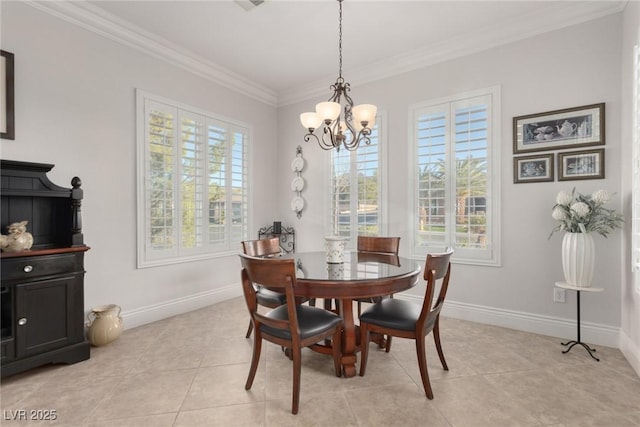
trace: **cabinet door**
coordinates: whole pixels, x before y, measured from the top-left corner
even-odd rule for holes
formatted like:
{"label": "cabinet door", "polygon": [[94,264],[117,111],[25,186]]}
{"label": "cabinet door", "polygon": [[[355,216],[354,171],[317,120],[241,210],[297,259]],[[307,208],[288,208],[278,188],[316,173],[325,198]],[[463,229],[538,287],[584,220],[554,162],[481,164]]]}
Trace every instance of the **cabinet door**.
{"label": "cabinet door", "polygon": [[41,353],[83,340],[83,294],[81,274],[72,275],[15,285],[16,297],[15,327],[16,333],[15,345],[16,353],[16,358]]}

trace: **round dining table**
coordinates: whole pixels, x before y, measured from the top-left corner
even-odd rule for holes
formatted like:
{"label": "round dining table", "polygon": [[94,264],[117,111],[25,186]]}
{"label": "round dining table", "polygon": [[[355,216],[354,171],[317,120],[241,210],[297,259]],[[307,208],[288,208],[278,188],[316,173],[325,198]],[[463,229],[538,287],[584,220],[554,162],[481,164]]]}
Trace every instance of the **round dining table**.
{"label": "round dining table", "polygon": [[[343,329],[341,362],[344,377],[353,377],[356,373],[356,364],[359,347],[357,329],[354,316],[353,299],[385,296],[412,288],[418,283],[421,267],[419,261],[387,254],[356,252],[345,252],[344,262],[337,264],[327,263],[325,252],[313,252],[284,254],[282,258],[291,258],[295,260],[297,269],[295,295],[308,298],[322,298],[326,301],[336,300],[338,304],[338,311],[343,321]],[[332,353],[330,343],[318,344],[311,349],[328,354]]]}

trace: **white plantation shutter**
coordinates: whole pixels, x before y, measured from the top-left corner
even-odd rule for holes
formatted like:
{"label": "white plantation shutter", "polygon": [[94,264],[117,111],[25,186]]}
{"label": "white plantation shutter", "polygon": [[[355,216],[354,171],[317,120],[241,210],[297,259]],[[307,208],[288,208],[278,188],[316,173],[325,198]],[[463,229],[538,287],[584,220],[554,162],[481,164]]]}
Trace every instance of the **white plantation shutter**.
{"label": "white plantation shutter", "polygon": [[231,204],[228,218],[231,218],[231,241],[240,242],[248,233],[248,169],[246,166],[248,163],[247,152],[248,154],[248,134],[246,129],[232,128],[232,143],[230,149],[230,162],[231,166],[230,171],[231,175],[230,184]]}
{"label": "white plantation shutter", "polygon": [[204,178],[203,174],[204,164],[204,117],[185,111],[180,111],[180,144],[181,148],[179,154],[180,161],[179,165],[180,171],[179,192],[181,200],[179,204],[180,208],[180,245],[183,254],[188,252],[193,253],[204,246],[203,229],[203,203],[205,195]]}
{"label": "white plantation shutter", "polygon": [[166,257],[178,254],[175,245],[178,230],[174,226],[177,215],[173,196],[176,192],[177,177],[175,168],[176,162],[175,158],[177,139],[177,109],[150,100],[145,106],[146,130],[145,135],[148,142],[148,151],[145,164],[145,207],[146,243],[145,252]]}
{"label": "white plantation shutter", "polygon": [[384,122],[384,115],[379,115],[376,119],[376,123],[370,136],[370,144],[361,143],[359,147],[353,151],[344,149],[331,151],[330,162],[330,174],[331,178],[328,207],[330,222],[328,226],[331,234],[342,236],[349,240],[348,247],[355,248],[358,235],[369,235],[376,236],[385,234],[384,219],[384,176],[381,135]]}
{"label": "white plantation shutter", "polygon": [[143,267],[203,258],[232,251],[247,237],[248,165],[249,127],[216,118],[210,114],[138,91],[138,142],[139,164],[138,266]]}
{"label": "white plantation shutter", "polygon": [[448,246],[454,248],[456,261],[492,265],[497,265],[499,261],[497,231],[498,160],[498,148],[493,148],[494,140],[497,145],[499,94],[498,87],[473,93],[411,106],[413,147],[415,167],[411,180],[413,184],[413,206],[411,218],[413,231],[413,251],[416,256],[425,256],[428,252],[439,251]]}
{"label": "white plantation shutter", "polygon": [[208,240],[211,245],[223,245],[226,239],[225,226],[225,219],[227,218],[226,207],[226,203],[228,191],[226,186],[227,178],[228,136],[228,132],[221,123],[213,122],[208,123],[208,131],[207,135],[208,141],[208,186],[209,190],[208,207]]}

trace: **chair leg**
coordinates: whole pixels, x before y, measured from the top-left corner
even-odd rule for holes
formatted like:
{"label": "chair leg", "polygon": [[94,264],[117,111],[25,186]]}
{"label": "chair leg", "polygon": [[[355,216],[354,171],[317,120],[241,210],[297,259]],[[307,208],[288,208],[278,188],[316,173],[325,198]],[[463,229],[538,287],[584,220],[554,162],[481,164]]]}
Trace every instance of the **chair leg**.
{"label": "chair leg", "polygon": [[386,338],[386,344],[385,349],[386,353],[389,353],[390,351],[392,339],[392,337],[391,335],[387,335]]}
{"label": "chair leg", "polygon": [[292,408],[292,414],[297,414],[299,407],[300,392],[301,372],[301,348],[292,348],[293,358],[293,385]]}
{"label": "chair leg", "polygon": [[417,336],[416,339],[416,348],[419,367],[425,393],[428,399],[433,399],[433,394],[430,383],[428,375],[426,355],[425,340],[425,336]]}
{"label": "chair leg", "polygon": [[360,343],[361,357],[360,370],[359,375],[364,376],[366,370],[368,355],[369,344],[370,334],[366,323],[360,322],[360,339],[361,337]]}
{"label": "chair leg", "polygon": [[245,389],[248,390],[250,389],[254,380],[258,365],[261,351],[262,338],[257,331],[254,335],[254,342],[252,360],[248,377],[245,385]]}
{"label": "chair leg", "polygon": [[309,306],[315,307],[316,305],[316,300],[315,298],[311,298],[309,301]]}
{"label": "chair leg", "polygon": [[440,340],[439,327],[439,316],[434,325],[433,334],[435,343],[438,355],[444,370],[448,371],[449,370],[443,353]]}
{"label": "chair leg", "polygon": [[250,319],[249,323],[245,338],[249,338],[252,332],[253,328],[253,323]]}
{"label": "chair leg", "polygon": [[342,337],[341,339],[342,332],[341,328],[337,328],[336,332],[332,338],[332,351],[333,355],[335,372],[337,377],[341,377],[342,373],[342,368],[340,363],[341,349],[341,343]]}
{"label": "chair leg", "polygon": [[358,318],[361,314],[361,308],[362,304],[361,301],[357,301],[357,308]]}

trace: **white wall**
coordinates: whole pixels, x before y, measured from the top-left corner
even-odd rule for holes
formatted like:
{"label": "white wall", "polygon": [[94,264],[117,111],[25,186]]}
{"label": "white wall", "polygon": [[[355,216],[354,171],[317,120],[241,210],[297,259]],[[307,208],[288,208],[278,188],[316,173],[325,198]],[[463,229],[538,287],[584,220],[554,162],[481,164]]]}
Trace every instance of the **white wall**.
{"label": "white wall", "polygon": [[[115,302],[123,307],[129,327],[166,314],[239,294],[237,260],[233,257],[141,270],[135,270],[135,87],[252,124],[254,137],[254,220],[252,231],[277,219],[296,227],[299,251],[321,249],[324,226],[325,164],[328,155],[313,144],[304,144],[297,114],[308,109],[316,100],[274,109],[167,64],[18,2],[2,2],[2,48],[16,54],[16,141],[0,141],[1,158],[52,163],[57,165],[50,177],[60,185],[66,185],[74,175],[82,177],[85,196],[83,208],[85,241],[93,248],[86,256],[86,307]],[[550,213],[557,191],[575,186],[584,194],[599,188],[618,193],[611,206],[620,210],[627,190],[622,187],[620,161],[623,157],[621,110],[622,16],[614,15],[352,89],[355,100],[375,103],[387,113],[389,154],[389,234],[402,236],[401,253],[409,253],[407,168],[408,160],[408,105],[417,102],[499,84],[502,95],[501,139],[502,267],[455,266],[448,314],[570,338],[575,332],[575,294],[569,292],[567,304],[552,303],[553,282],[562,278],[559,236],[546,240],[554,224]],[[512,116],[596,103],[606,102],[606,179],[560,183],[513,184]],[[617,231],[606,240],[596,236],[598,259],[595,281],[605,292],[583,298],[584,340],[616,346],[621,323],[622,233]],[[303,173],[307,206],[300,220],[290,210],[291,163],[297,145],[302,145],[307,164]],[[416,297],[424,290],[420,286],[411,293]]]}
{"label": "white wall", "polygon": [[[622,285],[622,293],[621,298],[622,310],[621,339],[620,347],[623,352],[636,371],[640,376],[640,295],[634,288],[635,277],[632,273],[631,258],[631,222],[627,221],[623,236],[623,256],[621,265]],[[640,2],[629,2],[624,12],[622,52],[622,77],[621,81],[622,91],[622,143],[621,159],[632,159],[633,95],[633,46],[640,44]],[[631,215],[631,189],[632,175],[631,162],[622,160],[622,194],[624,194],[624,209]]]}
{"label": "white wall", "polygon": [[[2,2],[2,49],[15,53],[16,140],[1,140],[1,158],[56,164],[50,176],[56,184],[69,187],[73,175],[82,178],[85,198],[82,207],[85,242],[92,248],[86,255],[85,309],[108,303],[120,304],[125,315],[125,325],[130,327],[172,313],[241,293],[239,286],[239,264],[235,256],[155,268],[136,270],[136,163],[135,92],[137,88],[218,114],[252,124],[254,153],[252,173],[259,177],[267,177],[271,168],[263,166],[276,160],[276,110],[135,50],[123,46],[19,2]],[[253,188],[256,220],[251,229],[268,224],[274,218],[270,213],[276,208],[267,179],[257,179]]]}
{"label": "white wall", "polygon": [[[546,240],[555,223],[550,214],[558,190],[575,188],[584,194],[600,188],[619,194],[611,202],[612,208],[621,209],[621,176],[619,164],[621,157],[620,108],[621,14],[603,18],[369,84],[352,87],[351,95],[356,103],[374,103],[388,115],[389,173],[389,234],[401,236],[401,253],[409,254],[409,229],[407,208],[410,204],[407,183],[409,176],[408,106],[414,103],[500,84],[502,99],[501,134],[502,264],[500,268],[455,265],[449,296],[448,314],[565,337],[575,335],[576,293],[568,293],[566,303],[554,303],[552,299],[554,282],[563,278],[560,256],[561,236]],[[513,184],[512,118],[516,116],[590,104],[606,102],[606,179],[565,182]],[[289,194],[279,202],[284,216],[297,225],[301,250],[319,249],[325,232],[323,196],[326,192],[322,171],[328,155],[316,145],[302,141],[304,131],[298,122],[298,113],[311,109],[317,99],[278,109],[279,137],[288,153],[298,144],[303,144],[309,166],[304,174],[308,184],[303,193],[308,203],[308,212],[298,221],[288,212]],[[606,239],[596,236],[597,262],[594,285],[605,288],[604,293],[584,295],[582,299],[583,339],[617,347],[620,322],[620,285],[621,233],[619,229]],[[287,156],[282,156],[279,186],[286,187],[291,178]],[[422,286],[412,289],[414,296],[425,292]]]}

